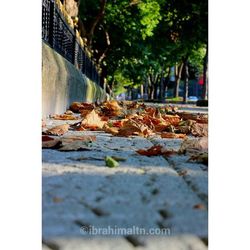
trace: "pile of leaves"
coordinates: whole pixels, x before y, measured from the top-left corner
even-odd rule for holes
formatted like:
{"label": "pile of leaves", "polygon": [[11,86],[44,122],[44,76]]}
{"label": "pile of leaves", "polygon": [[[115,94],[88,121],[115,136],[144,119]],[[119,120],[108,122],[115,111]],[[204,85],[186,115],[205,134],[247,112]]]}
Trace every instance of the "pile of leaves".
{"label": "pile of leaves", "polygon": [[99,104],[95,104],[75,102],[71,104],[69,112],[68,110],[62,115],[55,115],[51,116],[52,119],[69,120],[74,120],[81,119],[77,123],[70,125],[69,129],[78,131],[89,130],[101,130],[114,135],[127,137],[132,135],[147,137],[153,134],[158,134],[163,138],[185,138],[187,134],[199,137],[207,136],[208,132],[208,122],[207,115],[184,113],[178,111],[175,107],[167,106],[159,108],[147,106],[143,103],[131,102],[127,101],[119,102],[112,100]]}
{"label": "pile of leaves", "polygon": [[[194,114],[182,112],[175,107],[167,105],[160,107],[148,106],[142,103],[127,101],[118,102],[114,100],[101,103],[88,103],[74,102],[70,105],[70,109],[61,115],[55,115],[51,116],[52,119],[61,120],[77,120],[75,123],[62,125],[54,127],[43,132],[46,137],[43,137],[43,148],[58,148],[62,150],[69,150],[75,147],[76,148],[84,149],[83,142],[95,140],[89,137],[83,138],[71,138],[71,145],[68,139],[62,137],[68,130],[79,131],[92,130],[104,131],[115,136],[121,136],[125,137],[134,136],[148,137],[152,135],[158,135],[162,138],[175,138],[184,139],[180,152],[185,154],[188,150],[185,148],[191,148],[190,139],[186,140],[188,134],[198,138],[208,137],[208,116],[204,114]],[[149,149],[136,151],[140,154],[149,156],[160,155],[170,156],[174,152],[165,151],[159,146],[155,146]],[[200,153],[204,152],[196,148]],[[197,160],[194,156],[191,160]],[[43,127],[47,126],[43,124]]]}

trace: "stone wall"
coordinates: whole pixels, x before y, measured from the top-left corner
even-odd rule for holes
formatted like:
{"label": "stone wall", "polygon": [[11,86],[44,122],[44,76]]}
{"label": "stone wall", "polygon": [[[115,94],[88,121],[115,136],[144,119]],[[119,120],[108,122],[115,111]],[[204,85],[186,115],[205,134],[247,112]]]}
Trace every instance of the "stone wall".
{"label": "stone wall", "polygon": [[93,102],[97,100],[103,101],[107,99],[108,96],[102,88],[93,82],[84,75],[78,70],[68,61],[56,52],[43,42],[42,45],[42,109],[43,117],[47,116],[51,114],[59,114],[64,113],[69,106],[73,101],[88,102]]}

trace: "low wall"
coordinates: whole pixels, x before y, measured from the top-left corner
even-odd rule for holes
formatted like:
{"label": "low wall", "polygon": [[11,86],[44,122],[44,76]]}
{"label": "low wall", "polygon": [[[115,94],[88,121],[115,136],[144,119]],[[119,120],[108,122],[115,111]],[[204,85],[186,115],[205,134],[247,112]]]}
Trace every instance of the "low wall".
{"label": "low wall", "polygon": [[93,102],[97,100],[103,101],[107,99],[107,95],[103,89],[89,79],[78,70],[73,65],[43,42],[42,43],[42,112],[43,117],[47,116],[51,114],[60,114],[64,113],[71,103],[75,101],[86,102]]}

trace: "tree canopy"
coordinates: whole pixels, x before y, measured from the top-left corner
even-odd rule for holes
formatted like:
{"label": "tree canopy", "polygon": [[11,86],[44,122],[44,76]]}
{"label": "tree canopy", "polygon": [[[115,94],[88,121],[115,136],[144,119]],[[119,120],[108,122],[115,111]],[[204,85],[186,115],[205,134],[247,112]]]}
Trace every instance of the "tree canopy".
{"label": "tree canopy", "polygon": [[208,15],[208,1],[192,0],[105,0],[81,0],[79,9],[80,25],[81,35],[87,38],[87,45],[92,52],[97,63],[102,70],[102,75],[117,93],[124,91],[127,86],[138,86],[147,83],[148,88],[151,86],[166,87],[162,81],[169,76],[171,67],[181,64],[188,60],[191,71],[193,68],[197,72],[202,73],[204,60],[206,54],[208,39],[208,27],[207,23]]}

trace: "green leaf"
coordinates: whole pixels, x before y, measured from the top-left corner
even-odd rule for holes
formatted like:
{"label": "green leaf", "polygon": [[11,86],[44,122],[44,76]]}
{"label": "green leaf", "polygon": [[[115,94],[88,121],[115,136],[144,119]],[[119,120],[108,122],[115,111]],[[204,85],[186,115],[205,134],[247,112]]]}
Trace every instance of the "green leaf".
{"label": "green leaf", "polygon": [[111,157],[110,156],[106,156],[105,159],[105,163],[107,167],[111,168],[115,168],[119,166],[119,163]]}

